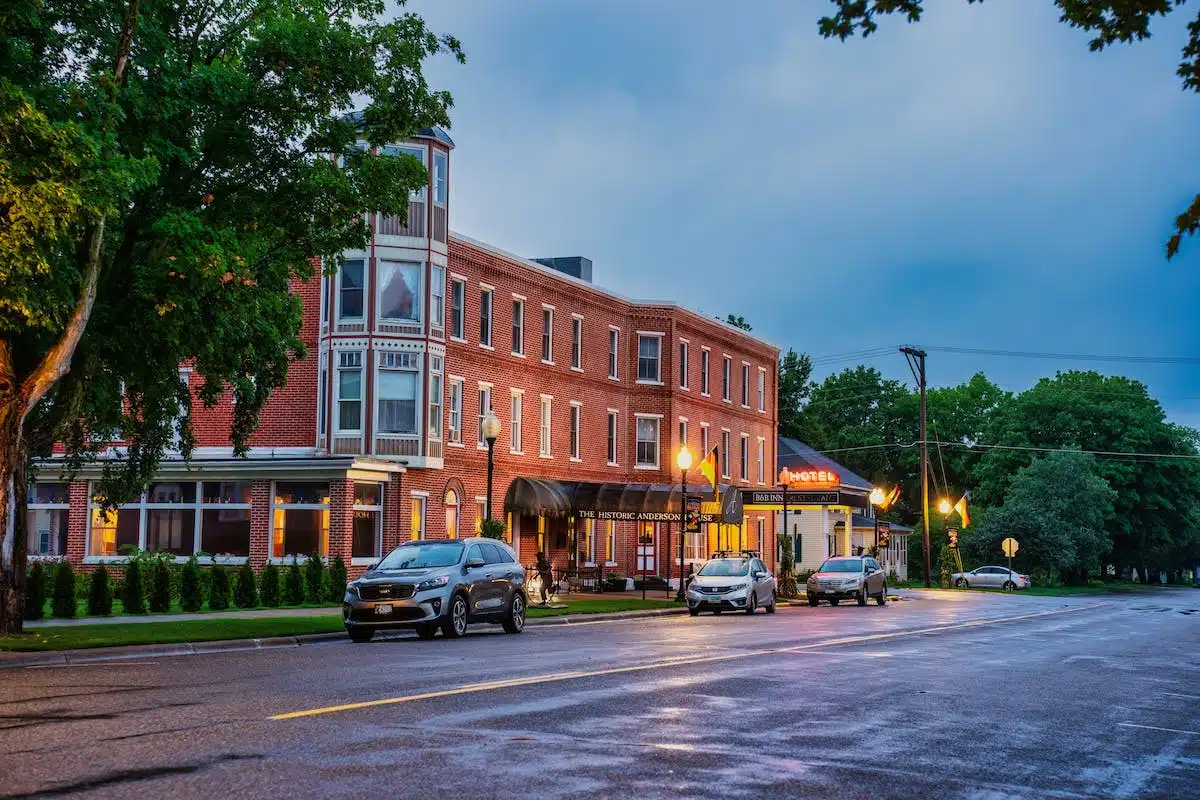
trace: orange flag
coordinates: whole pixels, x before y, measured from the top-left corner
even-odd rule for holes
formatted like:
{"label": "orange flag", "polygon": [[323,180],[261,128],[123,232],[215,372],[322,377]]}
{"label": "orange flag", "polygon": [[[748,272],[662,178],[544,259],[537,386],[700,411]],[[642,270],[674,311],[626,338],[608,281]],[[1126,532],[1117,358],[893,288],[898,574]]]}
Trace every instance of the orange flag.
{"label": "orange flag", "polygon": [[970,523],[970,518],[968,512],[966,494],[952,507],[960,515],[962,523],[962,527],[967,527]]}
{"label": "orange flag", "polygon": [[899,485],[896,485],[889,493],[885,500],[883,507],[888,508],[899,499],[901,491]]}
{"label": "orange flag", "polygon": [[699,464],[699,471],[710,483],[715,493],[717,486],[717,457],[716,459],[717,448],[715,445]]}

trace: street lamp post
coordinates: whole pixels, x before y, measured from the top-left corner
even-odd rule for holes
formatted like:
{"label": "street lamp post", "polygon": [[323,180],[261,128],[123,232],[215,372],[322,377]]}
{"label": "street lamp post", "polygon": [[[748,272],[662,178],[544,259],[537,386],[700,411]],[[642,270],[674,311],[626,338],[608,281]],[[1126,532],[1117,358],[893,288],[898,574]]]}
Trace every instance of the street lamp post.
{"label": "street lamp post", "polygon": [[869,497],[870,501],[875,508],[873,515],[874,531],[874,556],[878,559],[879,551],[879,541],[878,518],[879,509],[885,504],[886,496],[883,490],[878,487],[874,487],[871,491]]}
{"label": "street lamp post", "polygon": [[681,500],[680,523],[680,565],[678,590],[675,598],[677,602],[685,602],[684,579],[686,526],[686,508],[687,504],[686,483],[686,475],[693,462],[692,455],[686,446],[681,446],[677,456],[677,462],[681,475]]}
{"label": "street lamp post", "polygon": [[482,422],[482,432],[488,447],[486,503],[485,516],[488,520],[492,519],[492,493],[494,460],[493,458],[494,444],[501,430],[501,423],[490,406]]}
{"label": "street lamp post", "polygon": [[[788,535],[788,489],[792,480],[792,473],[786,466],[782,467],[778,477],[779,484],[782,490],[782,526],[784,535]],[[795,548],[793,542],[793,558],[794,560]]]}

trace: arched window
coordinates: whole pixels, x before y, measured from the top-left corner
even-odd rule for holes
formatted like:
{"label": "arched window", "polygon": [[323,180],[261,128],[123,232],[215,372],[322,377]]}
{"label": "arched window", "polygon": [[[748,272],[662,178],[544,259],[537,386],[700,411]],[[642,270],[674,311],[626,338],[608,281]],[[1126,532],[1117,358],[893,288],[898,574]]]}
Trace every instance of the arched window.
{"label": "arched window", "polygon": [[444,503],[446,512],[446,539],[458,539],[458,519],[460,519],[460,500],[458,500],[458,493],[454,487],[448,486],[446,490]]}

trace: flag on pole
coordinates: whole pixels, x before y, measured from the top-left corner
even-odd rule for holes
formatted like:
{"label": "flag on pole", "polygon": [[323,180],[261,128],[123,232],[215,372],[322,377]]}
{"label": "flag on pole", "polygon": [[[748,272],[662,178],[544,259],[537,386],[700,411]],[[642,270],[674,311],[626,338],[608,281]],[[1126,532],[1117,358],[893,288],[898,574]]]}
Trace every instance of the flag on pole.
{"label": "flag on pole", "polygon": [[960,515],[962,523],[962,527],[967,527],[970,523],[970,518],[968,513],[967,500],[966,494],[954,505],[953,509]]}
{"label": "flag on pole", "polygon": [[714,446],[699,464],[699,472],[709,481],[715,493],[717,488],[717,446]]}
{"label": "flag on pole", "polygon": [[898,500],[900,496],[901,490],[899,485],[896,485],[889,493],[885,499],[883,506],[884,509],[888,508]]}

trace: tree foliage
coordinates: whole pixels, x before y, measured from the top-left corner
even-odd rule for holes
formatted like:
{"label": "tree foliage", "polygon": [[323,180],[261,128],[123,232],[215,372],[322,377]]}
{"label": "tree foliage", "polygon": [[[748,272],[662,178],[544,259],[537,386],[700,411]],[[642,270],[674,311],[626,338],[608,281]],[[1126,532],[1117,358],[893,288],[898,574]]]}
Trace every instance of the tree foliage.
{"label": "tree foliage", "polygon": [[[11,0],[0,9],[0,436],[0,502],[16,490],[16,518],[24,516],[24,492],[10,488],[19,465],[63,442],[71,471],[113,440],[126,443],[121,456],[106,463],[99,494],[110,505],[140,493],[168,446],[191,453],[193,395],[179,380],[179,365],[189,364],[204,406],[231,395],[235,401],[230,438],[241,454],[270,393],[284,383],[289,361],[302,356],[299,300],[288,287],[311,277],[316,256],[335,268],[343,251],[364,246],[369,234],[363,211],[405,215],[410,191],[427,183],[426,169],[413,157],[353,147],[361,134],[372,146],[397,141],[426,126],[449,124],[450,94],[430,88],[421,69],[438,52],[464,58],[458,40],[432,32],[419,16],[404,12],[385,22],[383,0],[255,0],[219,4],[160,0],[114,3]],[[25,555],[6,501],[0,504],[0,630],[11,629],[11,597],[19,595]]]}
{"label": "tree foliage", "polygon": [[752,326],[744,316],[730,313],[722,320],[728,324],[748,332],[753,330]]}
{"label": "tree foliage", "polygon": [[[1141,41],[1150,37],[1149,23],[1156,17],[1165,17],[1185,4],[1187,0],[1054,0],[1054,4],[1061,12],[1060,21],[1092,34],[1089,44],[1091,51],[1100,51],[1113,44]],[[879,17],[894,14],[902,15],[911,23],[919,22],[924,11],[923,0],[832,0],[837,12],[818,21],[818,30],[823,37],[844,40],[856,34],[866,37],[877,31]],[[1200,14],[1188,24],[1188,38],[1182,50],[1182,59],[1176,71],[1185,90],[1200,93]],[[1179,250],[1183,237],[1200,233],[1200,193],[1176,219],[1176,229],[1166,244],[1167,259],[1172,258]]]}
{"label": "tree foliage", "polygon": [[790,347],[780,360],[777,394],[777,411],[780,435],[793,438],[803,438],[805,432],[803,424],[803,407],[812,389],[812,366],[810,358],[807,354],[798,354]]}
{"label": "tree foliage", "polygon": [[1036,458],[1028,465],[1018,470],[1009,484],[1002,504],[989,510],[984,522],[964,536],[962,545],[981,562],[998,561],[1003,538],[1010,536],[1016,538],[1020,546],[1014,563],[1020,568],[1040,567],[1053,570],[1071,582],[1085,582],[1089,574],[1096,574],[1112,548],[1112,540],[1107,528],[1118,494],[1096,472],[1097,460],[1089,454],[1059,452]]}

